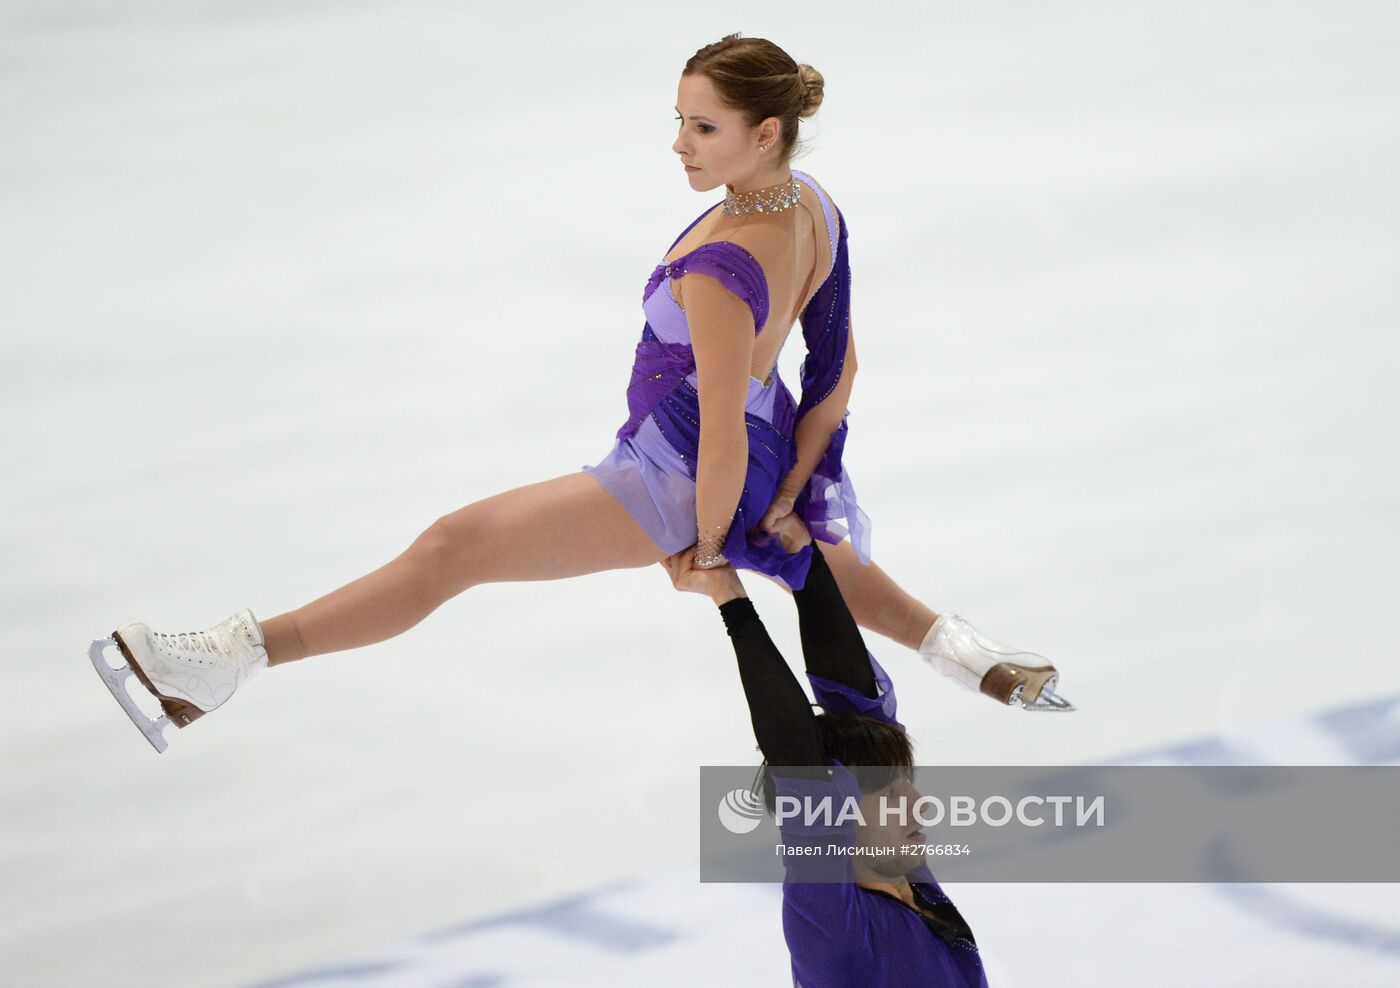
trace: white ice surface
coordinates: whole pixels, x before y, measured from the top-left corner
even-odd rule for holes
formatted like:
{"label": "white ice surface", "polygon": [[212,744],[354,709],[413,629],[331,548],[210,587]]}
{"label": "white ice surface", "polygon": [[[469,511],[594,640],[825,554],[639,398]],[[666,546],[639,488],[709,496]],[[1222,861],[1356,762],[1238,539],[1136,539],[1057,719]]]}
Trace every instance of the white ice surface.
{"label": "white ice surface", "polygon": [[[1330,760],[1279,726],[1399,688],[1392,620],[1400,594],[1400,352],[1394,274],[1400,267],[1400,10],[1386,3],[945,4],[69,3],[0,3],[0,559],[4,559],[0,660],[9,697],[0,721],[0,984],[247,984],[335,964],[366,949],[628,883],[617,908],[659,925],[675,892],[707,935],[642,956],[632,973],[581,940],[557,958],[507,924],[492,945],[467,937],[462,972],[489,954],[567,967],[581,983],[676,983],[723,962],[731,983],[780,983],[786,969],[771,896],[669,882],[695,855],[695,766],[747,763],[754,747],[728,644],[708,602],[673,592],[659,568],[470,590],[395,640],[270,671],[156,757],[88,668],[87,643],[131,619],[172,631],[210,625],[247,605],[263,619],[302,604],[392,559],[438,516],[479,498],[598,462],[620,422],[644,279],[679,230],[719,196],[691,193],[671,150],[676,79],[687,55],[731,30],[773,39],[826,74],[829,92],[797,165],[822,181],[848,218],[862,372],[851,404],[849,462],[882,566],[935,609],[956,610],[994,637],[1052,655],[1080,712],[1064,719],[1014,715],[937,679],[900,645],[872,637],[925,763],[1092,762],[1201,737],[1282,735],[1262,761]],[[1205,957],[1225,984],[1318,985],[1339,965],[1357,985],[1400,982],[1394,889],[1322,888],[1319,902],[1381,927],[1351,940],[1315,935],[1260,901],[1171,886],[997,887],[956,890],[987,949],[994,984],[1184,984]],[[796,661],[796,623],[781,590],[757,583],[750,590],[780,646]],[[1200,911],[1212,936],[1192,939],[1171,906]],[[784,353],[783,376],[796,383],[800,338]],[[1044,921],[1045,938],[1017,940],[1027,915]]]}

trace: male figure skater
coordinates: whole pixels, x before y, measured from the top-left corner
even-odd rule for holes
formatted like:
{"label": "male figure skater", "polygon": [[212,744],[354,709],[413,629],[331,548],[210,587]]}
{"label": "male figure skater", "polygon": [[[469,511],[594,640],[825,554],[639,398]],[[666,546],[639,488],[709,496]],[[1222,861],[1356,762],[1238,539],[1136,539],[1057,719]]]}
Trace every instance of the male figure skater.
{"label": "male figure skater", "polygon": [[840,855],[820,863],[822,882],[796,880],[815,860],[803,855],[784,855],[783,926],[797,988],[946,986],[984,988],[987,982],[972,931],[933,877],[919,848],[924,834],[895,814],[882,825],[880,797],[909,808],[921,796],[910,783],[913,762],[910,742],[897,717],[892,682],[868,649],[817,544],[794,513],[773,526],[789,553],[812,541],[812,564],[803,589],[794,592],[808,679],[823,713],[815,715],[799,683],[762,624],[733,566],[697,570],[692,547],[662,561],[676,589],[708,595],[717,605],[734,648],[755,734],[766,761],[765,796],[771,812],[779,795],[818,801],[828,796],[834,808],[858,798],[863,821],[803,823],[805,814],[779,822],[785,845],[889,848],[888,852],[866,856]]}

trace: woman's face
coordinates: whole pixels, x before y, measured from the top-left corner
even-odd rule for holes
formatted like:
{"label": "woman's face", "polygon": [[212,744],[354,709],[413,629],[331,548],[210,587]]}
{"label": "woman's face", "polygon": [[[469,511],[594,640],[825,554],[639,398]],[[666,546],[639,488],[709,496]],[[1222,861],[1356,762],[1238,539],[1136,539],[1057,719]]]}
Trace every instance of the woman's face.
{"label": "woman's face", "polygon": [[673,147],[683,164],[693,166],[684,171],[694,191],[706,191],[724,184],[732,185],[745,182],[765,165],[777,160],[773,155],[775,148],[771,146],[766,155],[758,150],[759,145],[772,144],[777,134],[777,120],[769,117],[756,127],[747,126],[739,112],[723,106],[709,78],[702,73],[681,76],[677,95],[678,135]]}

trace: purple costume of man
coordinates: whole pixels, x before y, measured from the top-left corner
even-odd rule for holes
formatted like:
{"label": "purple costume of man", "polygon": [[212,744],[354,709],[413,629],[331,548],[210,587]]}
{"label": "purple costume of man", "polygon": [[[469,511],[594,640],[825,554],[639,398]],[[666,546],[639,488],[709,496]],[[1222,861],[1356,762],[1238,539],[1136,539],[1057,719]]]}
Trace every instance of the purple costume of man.
{"label": "purple costume of man", "polygon": [[[893,896],[857,885],[851,856],[836,857],[836,872],[817,883],[790,880],[784,883],[783,928],[792,958],[794,984],[806,988],[853,985],[874,986],[957,986],[963,988],[988,988],[980,953],[971,934],[957,935],[929,922]],[[845,684],[807,673],[816,701],[825,711],[854,713],[897,726],[895,691],[887,672],[870,655],[879,697],[870,699]],[[839,807],[862,796],[855,775],[835,758],[827,760],[834,770],[830,781],[785,778],[775,773],[775,794],[795,797],[801,805],[820,805],[824,798]],[[855,847],[857,824],[853,819],[831,826],[799,820],[786,820],[780,829],[788,849],[806,845]],[[959,925],[965,924],[925,861],[906,876],[913,893],[925,906],[952,911]],[[790,874],[800,871],[805,858],[791,854],[784,858]]]}

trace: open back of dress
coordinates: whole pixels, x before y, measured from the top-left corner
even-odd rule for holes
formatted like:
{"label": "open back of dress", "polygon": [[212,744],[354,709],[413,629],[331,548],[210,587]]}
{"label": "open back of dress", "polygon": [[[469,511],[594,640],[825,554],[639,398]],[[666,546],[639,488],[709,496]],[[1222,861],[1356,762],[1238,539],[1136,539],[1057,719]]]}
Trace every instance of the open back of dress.
{"label": "open back of dress", "polygon": [[[752,376],[766,383],[794,324],[826,277],[830,274],[835,255],[837,220],[834,203],[806,173],[792,170],[800,188],[796,207],[779,211],[726,216],[720,202],[699,217],[678,239],[661,263],[668,264],[689,254],[702,244],[722,239],[742,247],[752,255],[764,272],[768,295],[768,320],[755,339]],[[684,311],[684,279],[668,279],[667,287],[678,308]]]}

